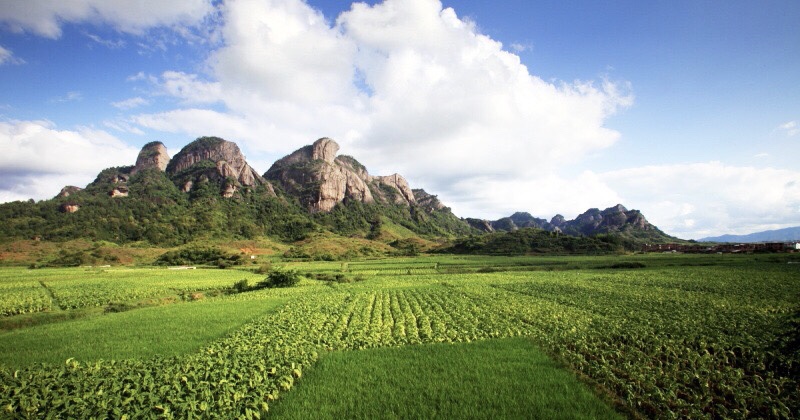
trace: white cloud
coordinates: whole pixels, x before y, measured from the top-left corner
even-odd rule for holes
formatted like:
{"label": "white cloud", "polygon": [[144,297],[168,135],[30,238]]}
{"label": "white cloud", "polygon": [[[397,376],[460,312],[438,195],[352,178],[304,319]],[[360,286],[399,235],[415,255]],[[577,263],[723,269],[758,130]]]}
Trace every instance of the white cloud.
{"label": "white cloud", "polygon": [[212,82],[205,82],[198,80],[197,75],[183,73],[181,72],[168,71],[162,74],[162,79],[158,82],[161,88],[166,94],[180,99],[187,104],[211,104],[221,101],[221,87],[220,83]]}
{"label": "white cloud", "polygon": [[516,43],[517,42],[510,44],[510,49],[516,53],[521,53],[532,49],[532,47],[530,44]]}
{"label": "white cloud", "polygon": [[221,134],[253,150],[289,152],[322,136],[332,137],[379,170],[401,171],[440,180],[444,177],[502,177],[536,174],[565,162],[575,162],[587,153],[612,146],[620,135],[603,125],[609,116],[632,103],[629,85],[605,80],[550,83],[530,74],[517,56],[504,50],[501,44],[478,32],[475,25],[435,0],[389,1],[374,6],[358,3],[338,17],[334,26],[317,11],[300,1],[243,1],[227,3],[223,8],[222,46],[212,53],[207,63],[211,79],[178,72],[165,73],[160,83],[165,91],[188,105],[223,103],[227,110],[207,112],[200,125],[168,120],[172,117],[191,118],[199,115],[198,109],[138,117],[139,123],[195,133],[198,126],[236,127]]}
{"label": "white cloud", "polygon": [[105,131],[82,127],[74,131],[56,129],[52,123],[45,121],[11,121],[0,123],[0,147],[4,152],[0,156],[0,200],[30,198],[41,199],[53,197],[65,185],[84,186],[93,180],[102,169],[113,166],[128,165],[135,163],[138,150],[127,145]]}
{"label": "white cloud", "polygon": [[42,36],[55,39],[61,36],[61,26],[65,23],[105,23],[122,32],[140,34],[152,27],[163,26],[167,27],[196,24],[213,10],[210,0],[141,0],[137,1],[121,0],[38,0],[36,1],[5,1],[0,9],[0,22],[4,23],[12,30],[18,32],[30,32]]}
{"label": "white cloud", "polygon": [[787,223],[800,221],[800,172],[792,170],[732,166],[717,162],[653,166],[620,170],[599,174],[600,179],[610,188],[619,193],[623,204],[636,205],[652,223],[671,234],[686,238],[696,238],[728,233],[740,234],[786,226]]}
{"label": "white cloud", "polygon": [[83,34],[96,43],[104,46],[111,49],[118,49],[123,47],[127,44],[125,41],[120,39],[114,40],[105,39],[97,35],[87,32]]}
{"label": "white cloud", "polygon": [[244,119],[215,111],[203,109],[182,109],[156,114],[143,114],[131,118],[136,123],[147,128],[174,133],[188,133],[192,138],[203,136],[218,136],[228,138],[241,138],[250,135],[247,123]]}
{"label": "white cloud", "polygon": [[543,174],[537,177],[502,180],[494,178],[474,178],[467,180],[454,182],[453,187],[446,189],[439,197],[444,203],[453,209],[454,213],[462,217],[478,217],[493,220],[509,216],[515,212],[522,211],[528,212],[537,217],[549,219],[558,213],[570,219],[592,207],[610,207],[621,202],[621,197],[613,190],[596,174],[586,171],[573,178],[567,178],[552,174]]}
{"label": "white cloud", "polygon": [[116,102],[112,102],[111,105],[115,107],[123,110],[127,110],[150,104],[149,101],[143,98],[138,97],[131,98]]}
{"label": "white cloud", "polygon": [[144,135],[145,133],[137,126],[131,124],[130,122],[122,120],[117,120],[115,121],[104,121],[103,125],[107,127],[121,132],[134,134],[139,135]]}
{"label": "white cloud", "polygon": [[733,166],[715,162],[649,166],[601,173],[586,171],[574,177],[566,177],[550,174],[532,178],[503,181],[488,179],[473,179],[455,183],[454,187],[443,191],[439,196],[457,215],[495,219],[508,216],[517,211],[527,211],[537,217],[548,219],[559,213],[570,219],[592,207],[605,208],[619,203],[641,211],[649,221],[667,233],[685,239],[695,239],[723,234],[743,234],[798,225],[800,221],[800,171]]}

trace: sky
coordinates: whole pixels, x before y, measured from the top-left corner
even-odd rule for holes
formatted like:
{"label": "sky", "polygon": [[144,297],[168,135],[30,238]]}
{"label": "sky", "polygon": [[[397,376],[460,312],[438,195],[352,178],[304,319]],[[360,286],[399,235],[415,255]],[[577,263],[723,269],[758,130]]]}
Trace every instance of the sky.
{"label": "sky", "polygon": [[104,167],[132,165],[143,144],[162,140],[172,156],[198,136],[218,136],[237,143],[255,170],[264,173],[274,161],[324,136],[335,139],[342,153],[356,157],[374,175],[402,174],[412,186],[436,195],[460,217],[495,219],[523,210],[546,220],[559,213],[570,219],[590,208],[607,208],[619,203],[641,212],[664,232],[687,240],[722,234],[741,234],[800,225],[800,1],[684,0],[667,1],[391,0],[360,2],[309,0],[212,1],[208,0],[40,0],[36,1],[0,0],[0,202],[51,199],[65,185],[86,186]]}

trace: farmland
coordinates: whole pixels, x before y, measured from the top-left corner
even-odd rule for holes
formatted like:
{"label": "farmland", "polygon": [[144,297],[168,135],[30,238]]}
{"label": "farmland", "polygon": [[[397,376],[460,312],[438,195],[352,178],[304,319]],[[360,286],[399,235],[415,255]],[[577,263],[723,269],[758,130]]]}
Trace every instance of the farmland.
{"label": "farmland", "polygon": [[[170,270],[142,268],[0,269],[0,310],[6,319],[98,309],[80,319],[52,322],[0,333],[0,416],[15,418],[63,417],[236,417],[251,418],[269,415],[270,407],[284,413],[292,412],[291,388],[315,383],[315,374],[324,377],[326,370],[314,371],[319,359],[369,353],[372,359],[391,356],[374,350],[453,343],[468,346],[521,336],[628,415],[650,417],[795,418],[800,410],[799,358],[797,330],[800,301],[800,266],[795,255],[783,255],[729,256],[491,257],[426,256],[415,258],[353,261],[282,263],[283,268],[296,270],[305,277],[297,287],[225,295],[219,292],[241,279],[257,280],[264,277],[242,270]],[[155,340],[185,340],[193,334],[203,335],[191,345],[152,353],[125,343],[137,336],[135,325],[148,319]],[[91,334],[94,352],[76,345],[39,353],[36,347],[63,341],[80,341],[80,333]],[[224,326],[207,325],[210,319],[230,318]],[[142,301],[162,305],[137,309]],[[113,313],[102,309],[120,307],[128,311]],[[473,404],[492,397],[476,394]],[[127,352],[113,353],[119,346],[128,348]],[[484,364],[501,363],[484,357]],[[132,334],[111,334],[120,329]]]}

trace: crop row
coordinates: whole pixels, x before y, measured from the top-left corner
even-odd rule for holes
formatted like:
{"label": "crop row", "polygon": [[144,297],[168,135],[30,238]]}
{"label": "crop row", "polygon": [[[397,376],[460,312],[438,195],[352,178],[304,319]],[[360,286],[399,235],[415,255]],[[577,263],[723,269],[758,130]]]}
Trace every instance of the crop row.
{"label": "crop row", "polygon": [[51,299],[46,290],[38,281],[31,280],[25,281],[9,281],[0,283],[0,316],[4,316],[43,311],[51,308]]}
{"label": "crop row", "polygon": [[731,418],[761,417],[766,418],[792,418],[799,412],[800,386],[796,378],[798,359],[770,347],[776,340],[768,331],[775,331],[776,309],[757,310],[745,302],[716,294],[700,293],[667,293],[659,288],[629,287],[622,283],[588,281],[577,284],[544,282],[470,287],[467,291],[476,299],[503,303],[497,309],[527,325],[537,339],[574,368],[593,379],[620,397],[629,407],[650,417]]}
{"label": "crop row", "polygon": [[227,418],[234,417],[252,418],[262,416],[268,409],[269,403],[291,387],[307,366],[316,360],[320,351],[358,349],[421,343],[464,341],[520,334],[520,330],[486,304],[476,304],[465,295],[449,293],[444,287],[415,290],[376,291],[353,294],[329,292],[294,300],[276,312],[249,323],[230,336],[211,344],[197,353],[184,357],[158,358],[147,361],[100,362],[86,365],[70,359],[63,367],[35,367],[16,371],[0,370],[0,405],[6,415],[19,418],[110,417],[120,418],[125,414],[134,417],[190,418],[194,416]]}

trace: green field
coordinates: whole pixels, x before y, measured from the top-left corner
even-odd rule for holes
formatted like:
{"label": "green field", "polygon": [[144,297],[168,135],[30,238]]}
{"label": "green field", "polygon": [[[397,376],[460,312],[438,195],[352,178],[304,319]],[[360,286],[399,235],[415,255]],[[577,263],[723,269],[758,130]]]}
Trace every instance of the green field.
{"label": "green field", "polygon": [[[475,407],[474,418],[530,416],[557,411],[565,418],[605,416],[610,404],[624,415],[649,417],[796,418],[800,411],[798,331],[800,312],[800,265],[795,254],[769,255],[644,255],[592,257],[478,257],[424,256],[416,258],[283,264],[306,277],[297,287],[230,294],[222,292],[238,280],[264,278],[243,270],[173,270],[144,268],[0,269],[0,326],[10,326],[0,333],[0,418],[118,418],[261,417],[272,414],[294,418],[338,390],[344,403],[360,396],[358,406],[329,405],[331,418],[347,411],[353,417],[395,410],[396,417],[470,416],[454,410]],[[568,389],[589,395],[586,404],[566,405],[551,398],[556,391],[533,392],[524,389]],[[375,369],[390,373],[373,377]]]}

